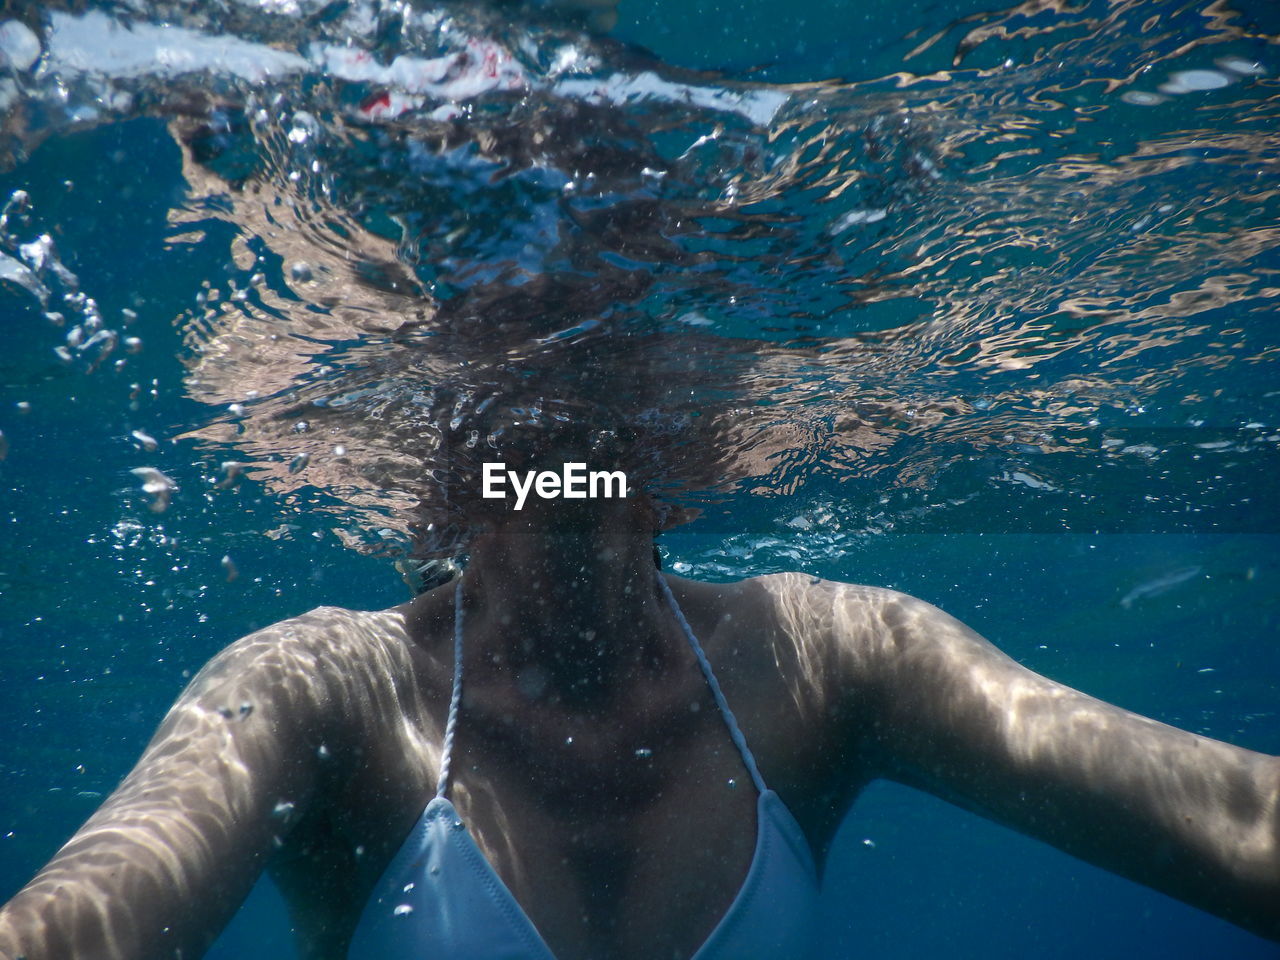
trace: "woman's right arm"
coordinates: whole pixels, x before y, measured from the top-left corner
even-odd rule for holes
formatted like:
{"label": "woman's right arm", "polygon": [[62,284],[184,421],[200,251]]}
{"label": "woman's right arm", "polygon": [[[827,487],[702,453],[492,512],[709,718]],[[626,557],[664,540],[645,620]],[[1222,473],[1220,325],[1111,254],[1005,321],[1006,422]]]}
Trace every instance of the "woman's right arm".
{"label": "woman's right arm", "polygon": [[863,743],[876,773],[925,790],[1092,863],[1215,914],[1267,938],[1280,940],[1280,759],[1180,730],[1100,701],[1022,667],[963,624],[925,602],[889,591],[844,586],[838,595],[840,672],[851,711],[861,703],[867,723]]}
{"label": "woman's right arm", "polygon": [[108,799],[27,886],[0,910],[0,958],[35,960],[133,960],[200,957],[241,903],[270,855],[306,803],[316,780],[316,743],[324,732],[320,712],[324,702],[306,630],[288,621],[246,637],[214,658],[197,676],[168,713],[137,765]]}

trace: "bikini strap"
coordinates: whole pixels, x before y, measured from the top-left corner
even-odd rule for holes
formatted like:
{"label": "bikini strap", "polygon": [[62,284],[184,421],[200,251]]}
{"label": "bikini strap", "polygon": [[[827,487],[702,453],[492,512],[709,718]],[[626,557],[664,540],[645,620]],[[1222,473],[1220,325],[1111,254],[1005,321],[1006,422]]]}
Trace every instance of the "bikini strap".
{"label": "bikini strap", "polygon": [[758,791],[764,793],[767,788],[755,760],[737,723],[702,647],[692,630],[664,577],[659,573],[657,577],[659,586],[682,629],[697,660],[733,742],[738,749],[744,763]]}
{"label": "bikini strap", "polygon": [[462,597],[462,577],[458,576],[454,593],[454,665],[451,695],[443,741],[439,775],[436,792],[436,798],[443,798],[447,790],[453,747],[462,692],[463,650],[463,625],[464,619]]}
{"label": "bikini strap", "polygon": [[[684,633],[694,654],[731,737],[758,791],[764,793],[767,788],[754,757],[748,746],[701,645],[684,615],[664,577],[660,573],[657,578],[659,586]],[[451,695],[443,741],[436,798],[444,797],[448,787],[450,768],[462,691],[463,665],[463,625],[462,580],[460,576],[455,587],[454,600],[454,669]]]}

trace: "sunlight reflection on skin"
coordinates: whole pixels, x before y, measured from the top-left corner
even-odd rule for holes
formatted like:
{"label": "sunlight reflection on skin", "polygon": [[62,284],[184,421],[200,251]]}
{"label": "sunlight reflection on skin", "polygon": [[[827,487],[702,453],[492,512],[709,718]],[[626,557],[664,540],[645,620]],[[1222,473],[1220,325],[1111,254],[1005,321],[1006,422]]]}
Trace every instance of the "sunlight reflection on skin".
{"label": "sunlight reflection on skin", "polygon": [[[351,750],[360,747],[353,731],[382,731],[381,749],[395,750],[421,769],[404,771],[409,784],[432,778],[439,760],[439,735],[420,693],[408,678],[412,675],[399,617],[324,609],[252,634],[227,649],[202,670],[170,711],[134,771],[0,916],[0,949],[20,955],[23,944],[45,943],[48,955],[115,958],[161,955],[197,955],[207,944],[182,939],[177,918],[185,901],[211,899],[218,905],[214,912],[228,918],[316,785],[319,746],[324,745],[337,763],[352,763]],[[119,909],[125,903],[149,904],[145,913]]]}
{"label": "sunlight reflection on skin", "polygon": [[[1186,732],[1110,705],[1026,670],[955,619],[924,602],[888,590],[820,583],[791,574],[757,580],[773,596],[786,649],[774,653],[784,676],[788,660],[799,665],[789,676],[796,705],[845,702],[854,714],[870,719],[870,776],[885,775],[931,791],[1113,871],[1235,917],[1264,908],[1280,880],[1280,761]],[[813,644],[813,637],[835,638],[835,644]]]}
{"label": "sunlight reflection on skin", "polygon": [[[1147,720],[1037,676],[935,607],[896,592],[784,574],[750,580],[707,638],[709,651],[763,763],[818,835],[833,827],[866,780],[883,775],[925,788],[1092,862],[1257,928],[1280,877],[1276,835],[1280,762]],[[52,862],[0,914],[0,952],[97,958],[194,955],[207,944],[183,924],[184,903],[207,901],[214,929],[227,920],[261,868],[283,847],[290,857],[275,870],[289,898],[320,903],[325,866],[293,831],[302,816],[327,804],[324,767],[341,782],[364,778],[386,797],[365,794],[341,836],[320,835],[330,858],[344,843],[370,850],[345,861],[360,877],[343,879],[343,902],[360,902],[435,784],[452,645],[414,643],[401,612],[361,613],[322,608],[234,643],[200,672],[170,712],[135,770]],[[479,845],[518,890],[557,890],[544,856],[528,857],[529,810],[509,819],[495,780],[460,782],[454,800],[474,814]],[[314,944],[343,942],[344,920],[311,918]],[[763,674],[775,674],[790,704],[759,696]],[[583,738],[584,759],[613,742],[601,731]],[[700,604],[688,591],[715,588],[687,583],[682,601],[697,617]],[[369,822],[399,810],[406,822]]]}
{"label": "sunlight reflection on skin", "polygon": [[[992,816],[1025,830],[1050,811],[1060,822],[1048,828],[1052,841],[1073,853],[1177,895],[1197,884],[1186,859],[1204,857],[1200,870],[1233,875],[1256,899],[1280,874],[1277,852],[1277,790],[1280,785],[1280,766],[1274,758],[1253,754],[1130,713],[1027,671],[953,618],[917,600],[904,597],[885,605],[887,655],[896,702],[886,704],[885,741],[891,755],[924,759],[907,776],[935,780],[955,775],[955,766],[969,756],[977,766],[960,779],[974,778],[974,796],[990,798]],[[1156,846],[1170,849],[1168,864],[1149,852],[1124,864],[1128,834],[1163,837]],[[1018,781],[1047,784],[1024,810],[1010,809]],[[921,736],[936,723],[936,739],[927,741]],[[1097,818],[1090,829],[1084,826],[1091,809]]]}

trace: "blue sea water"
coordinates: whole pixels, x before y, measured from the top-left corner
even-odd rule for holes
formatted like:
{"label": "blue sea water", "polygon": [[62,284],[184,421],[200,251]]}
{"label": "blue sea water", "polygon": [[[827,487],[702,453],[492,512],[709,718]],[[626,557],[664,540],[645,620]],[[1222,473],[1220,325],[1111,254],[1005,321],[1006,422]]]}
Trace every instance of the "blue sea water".
{"label": "blue sea water", "polygon": [[[722,117],[721,152],[676,168],[665,202],[685,205],[706,229],[688,238],[680,273],[656,268],[663,254],[595,249],[586,282],[599,283],[607,264],[657,277],[638,299],[613,280],[607,306],[618,321],[732,342],[710,374],[692,382],[700,409],[715,410],[733,481],[700,505],[701,517],[661,539],[668,566],[712,580],[791,569],[901,589],[944,607],[1033,669],[1139,713],[1252,749],[1280,754],[1277,556],[1275,329],[1278,17],[1270,4],[1042,4],[1015,16],[973,3],[679,5],[625,2],[615,36],[651,49],[657,62],[776,88],[820,104],[761,137]],[[292,450],[245,418],[237,435],[207,431],[229,420],[191,381],[256,270],[267,275],[251,318],[288,321],[289,251],[268,239],[247,259],[253,228],[225,212],[233,201],[195,181],[162,117],[141,109],[95,123],[57,124],[0,178],[0,199],[21,188],[30,196],[29,222],[9,228],[19,241],[47,233],[105,319],[142,341],[140,352],[57,359],[66,334],[18,283],[0,289],[0,426],[7,451],[0,468],[0,750],[0,896],[16,891],[120,781],[187,677],[236,636],[323,603],[371,609],[403,601],[407,589],[387,558],[359,550],[396,511],[290,481],[307,471],[267,470],[226,485],[221,460],[289,464]],[[1276,946],[906,788],[876,783],[857,803],[827,867],[829,957],[1077,957],[1277,957]],[[537,183],[529,183],[527,208],[501,206],[514,227],[491,245],[450,251],[426,282],[442,304],[464,304],[478,269],[538,251]],[[287,956],[283,914],[263,889],[214,951],[216,957]],[[640,125],[656,139],[716,129],[716,117],[691,111]],[[159,468],[177,484],[168,510],[155,511],[133,468]],[[357,170],[337,180],[371,223],[379,212]],[[441,211],[478,172],[465,169],[443,180]],[[364,343],[341,342],[334,367],[355,372]],[[1216,71],[1224,86],[1204,90],[1177,74]],[[234,142],[209,163],[225,175],[239,157]],[[909,115],[911,133],[887,126]]]}

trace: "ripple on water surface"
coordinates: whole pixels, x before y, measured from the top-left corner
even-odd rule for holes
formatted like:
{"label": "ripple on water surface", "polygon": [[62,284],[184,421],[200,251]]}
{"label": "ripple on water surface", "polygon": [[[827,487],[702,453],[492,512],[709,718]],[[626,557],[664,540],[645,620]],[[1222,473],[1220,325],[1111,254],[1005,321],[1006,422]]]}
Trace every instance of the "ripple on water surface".
{"label": "ripple on water surface", "polygon": [[[56,10],[0,26],[10,196],[0,215],[0,281],[47,332],[50,351],[79,375],[130,377],[158,323],[179,325],[186,394],[209,414],[132,435],[143,455],[163,454],[175,435],[194,441],[208,462],[210,499],[252,476],[297,510],[328,511],[345,542],[362,549],[449,554],[478,515],[478,464],[499,458],[514,466],[581,458],[621,466],[674,508],[699,508],[710,525],[734,502],[733,524],[788,541],[798,516],[823,530],[1264,529],[1274,519],[1242,494],[1276,459],[1275,409],[1265,375],[1273,352],[1277,197],[1269,169],[1280,145],[1274,64],[1242,18],[1124,3],[1017,9],[972,18],[914,44],[898,70],[878,79],[770,84],[668,66],[617,42],[550,22],[514,23],[476,6],[403,11],[399,5],[209,5],[150,4],[146,9]],[[69,267],[54,224],[23,187],[45,141],[143,116],[161,117],[174,141],[186,191],[164,210],[172,245],[194,247],[226,266],[192,289],[179,317],[107,316]],[[134,470],[158,510],[175,492],[161,459]],[[946,68],[933,68],[944,45],[956,53]]]}

